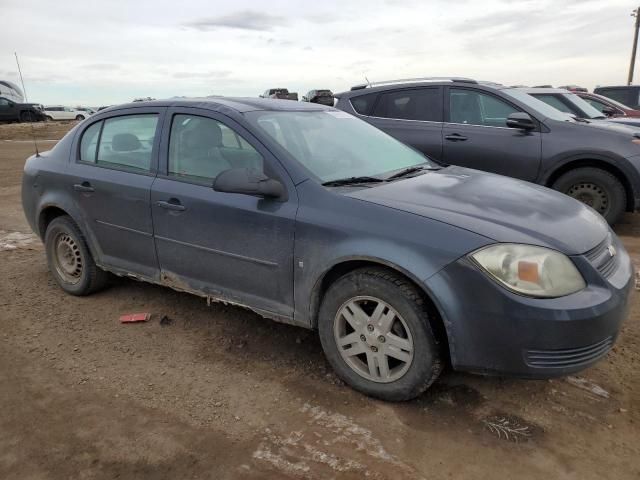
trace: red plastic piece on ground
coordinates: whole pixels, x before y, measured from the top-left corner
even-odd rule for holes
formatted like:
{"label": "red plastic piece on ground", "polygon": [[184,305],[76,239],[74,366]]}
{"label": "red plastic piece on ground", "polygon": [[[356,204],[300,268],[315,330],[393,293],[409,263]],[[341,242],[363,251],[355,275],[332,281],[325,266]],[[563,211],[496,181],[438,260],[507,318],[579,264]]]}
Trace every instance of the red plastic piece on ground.
{"label": "red plastic piece on ground", "polygon": [[120,318],[120,322],[123,323],[139,322],[148,321],[150,318],[151,314],[149,313],[135,313],[133,314],[126,314],[121,316]]}

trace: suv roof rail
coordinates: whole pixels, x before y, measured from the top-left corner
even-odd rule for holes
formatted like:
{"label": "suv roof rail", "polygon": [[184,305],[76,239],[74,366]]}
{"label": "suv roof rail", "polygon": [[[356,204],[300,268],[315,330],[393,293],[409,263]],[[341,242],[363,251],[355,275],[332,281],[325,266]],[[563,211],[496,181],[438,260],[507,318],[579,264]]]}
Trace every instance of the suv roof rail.
{"label": "suv roof rail", "polygon": [[361,84],[353,86],[350,90],[357,90],[375,86],[399,83],[421,82],[438,81],[443,81],[456,82],[477,84],[477,81],[469,78],[463,77],[420,77],[416,78],[411,78],[390,80],[374,82],[370,82],[365,84]]}

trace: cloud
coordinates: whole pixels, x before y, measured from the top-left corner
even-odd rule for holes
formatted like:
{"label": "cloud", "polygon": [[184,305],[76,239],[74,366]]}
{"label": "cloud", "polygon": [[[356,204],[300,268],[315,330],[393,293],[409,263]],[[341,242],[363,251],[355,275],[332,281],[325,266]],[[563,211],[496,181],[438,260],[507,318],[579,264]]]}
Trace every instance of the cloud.
{"label": "cloud", "polygon": [[120,65],[113,63],[94,63],[90,64],[82,65],[81,68],[91,70],[101,70],[99,71],[112,70],[119,69]]}
{"label": "cloud", "polygon": [[183,26],[203,31],[209,31],[221,28],[228,28],[244,30],[261,31],[270,31],[277,27],[287,25],[288,21],[285,17],[249,10],[245,10],[226,15],[215,17],[211,17],[184,23]]}
{"label": "cloud", "polygon": [[232,72],[225,70],[221,71],[197,72],[186,71],[176,72],[171,76],[178,79],[201,78],[209,78],[216,79],[225,78],[229,76]]}

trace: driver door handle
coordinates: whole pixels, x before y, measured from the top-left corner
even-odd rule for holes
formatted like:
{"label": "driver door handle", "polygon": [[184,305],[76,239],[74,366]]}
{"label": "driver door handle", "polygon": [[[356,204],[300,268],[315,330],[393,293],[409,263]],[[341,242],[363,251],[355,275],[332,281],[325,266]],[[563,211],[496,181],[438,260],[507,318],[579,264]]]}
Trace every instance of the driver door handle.
{"label": "driver door handle", "polygon": [[459,134],[457,133],[453,133],[455,134],[451,134],[444,137],[446,140],[453,141],[466,141],[467,139],[467,137]]}
{"label": "driver door handle", "polygon": [[83,192],[93,192],[96,190],[95,189],[89,182],[85,181],[80,184],[74,184],[72,188],[76,191]]}
{"label": "driver door handle", "polygon": [[183,205],[176,199],[170,199],[170,201],[157,201],[156,204],[158,207],[163,208],[168,210],[179,211],[183,211],[187,208]]}

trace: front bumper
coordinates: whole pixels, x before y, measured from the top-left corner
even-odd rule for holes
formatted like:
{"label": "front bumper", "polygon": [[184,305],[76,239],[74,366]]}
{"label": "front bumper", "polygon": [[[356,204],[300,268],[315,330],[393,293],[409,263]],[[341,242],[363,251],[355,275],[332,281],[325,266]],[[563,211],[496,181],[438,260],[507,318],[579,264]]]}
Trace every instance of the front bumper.
{"label": "front bumper", "polygon": [[606,355],[615,341],[626,314],[634,278],[633,268],[628,254],[614,235],[612,241],[617,251],[615,262],[606,257],[606,245],[600,246],[585,254],[571,257],[585,278],[587,287],[579,292],[555,299],[535,299],[515,294],[502,287],[465,257],[451,264],[425,282],[428,289],[432,292],[446,328],[453,369],[482,373],[534,378],[548,378],[573,373],[588,367]]}

